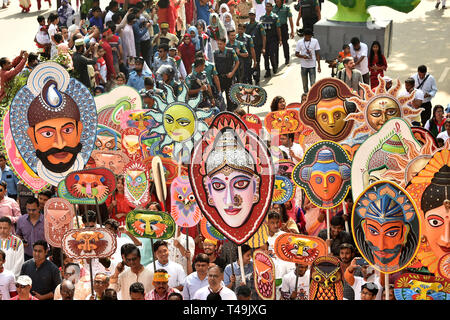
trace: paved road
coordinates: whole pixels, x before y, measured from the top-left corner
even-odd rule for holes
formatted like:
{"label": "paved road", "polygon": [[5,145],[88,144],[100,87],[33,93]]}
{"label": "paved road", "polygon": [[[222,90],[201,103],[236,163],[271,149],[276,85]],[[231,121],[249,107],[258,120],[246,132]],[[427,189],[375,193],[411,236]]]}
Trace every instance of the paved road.
{"label": "paved road", "polygon": [[[413,12],[407,14],[401,13],[385,7],[376,7],[369,10],[374,18],[385,19],[389,18],[394,20],[393,35],[393,45],[391,54],[388,58],[388,70],[386,74],[394,79],[398,78],[402,81],[415,72],[419,64],[426,64],[436,79],[439,90],[432,103],[446,105],[450,103],[450,33],[450,10],[438,10],[434,8],[435,0],[423,0]],[[48,9],[48,3],[43,1],[43,7],[42,11],[37,11],[35,0],[32,0],[32,11],[27,14],[22,14],[17,0],[13,0],[8,9],[0,9],[0,41],[1,45],[0,56],[7,56],[11,58],[19,53],[21,49],[32,51],[36,50],[33,40],[38,28],[36,17],[42,13],[46,18],[52,10],[56,10],[56,1],[53,1],[52,9]],[[268,92],[268,103],[262,108],[250,111],[262,115],[269,111],[270,103],[274,96],[281,95],[285,97],[288,103],[300,101],[302,90],[300,74],[300,66],[298,60],[294,55],[296,43],[299,39],[296,35],[295,40],[290,40],[291,54],[291,62],[290,66],[285,66],[282,48],[280,48],[280,67],[277,75],[268,80],[262,78],[261,83]],[[336,8],[332,3],[327,1],[322,7],[322,17],[326,18],[334,15]],[[322,60],[322,73],[318,75],[318,79],[330,76],[331,72],[326,63]],[[102,8],[107,5],[107,1],[102,0]],[[292,9],[294,13],[294,24],[298,13]]]}

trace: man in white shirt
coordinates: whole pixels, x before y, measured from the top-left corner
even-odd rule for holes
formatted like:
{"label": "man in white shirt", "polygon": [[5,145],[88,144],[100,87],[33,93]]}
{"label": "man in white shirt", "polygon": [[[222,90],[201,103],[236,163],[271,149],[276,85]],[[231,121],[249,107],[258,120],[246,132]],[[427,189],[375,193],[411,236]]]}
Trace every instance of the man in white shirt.
{"label": "man in white shirt", "polygon": [[22,265],[24,262],[24,248],[22,240],[16,236],[11,233],[12,229],[12,220],[8,217],[0,217],[0,248],[6,255],[6,261],[4,266],[8,270],[12,271],[17,278],[20,274]]}
{"label": "man in white shirt", "polygon": [[300,144],[296,143],[294,143],[294,133],[290,133],[292,134],[281,134],[279,137],[280,141],[280,145],[279,148],[288,155],[289,159],[290,159],[296,164],[302,160],[304,153],[304,152]]}
{"label": "man in white shirt", "polygon": [[136,282],[140,282],[144,284],[145,292],[150,292],[154,288],[153,283],[153,270],[148,269],[141,264],[141,257],[139,249],[134,244],[130,244],[125,247],[124,254],[124,261],[129,268],[125,269],[124,263],[120,262],[116,267],[115,272],[110,279],[111,287],[113,289],[118,293],[119,300],[131,300],[129,289],[131,285]]}
{"label": "man in white shirt", "polygon": [[[371,282],[377,285],[378,289],[378,292],[375,300],[381,300],[382,290],[383,286],[380,280],[379,274],[375,270],[374,268],[364,261],[358,265],[356,260],[364,259],[360,257],[358,257],[353,259],[350,265],[346,270],[344,274],[345,281],[351,286],[354,292],[355,296],[354,300],[362,300],[361,298],[362,286],[367,283]],[[359,267],[363,277],[355,276],[354,273]]]}
{"label": "man in white shirt", "polygon": [[106,14],[104,24],[105,24],[110,21],[112,21],[112,18],[113,14],[117,12],[119,8],[118,2],[114,0],[111,0],[108,6],[108,11]]}
{"label": "man in white shirt", "polygon": [[437,135],[437,138],[443,139],[445,145],[445,142],[449,139],[450,135],[450,118],[447,118],[446,122],[444,124],[445,131],[443,131]]}
{"label": "man in white shirt", "polygon": [[[405,89],[399,93],[398,97],[405,97],[411,95],[414,91],[414,99],[406,104],[408,105],[408,106],[414,109],[416,109],[420,108],[423,103],[424,99],[424,94],[422,90],[420,89],[415,89],[415,80],[411,77],[410,77],[405,80]],[[421,118],[420,114],[413,119],[412,124],[416,126],[421,126]]]}
{"label": "man in white shirt", "polygon": [[193,300],[207,300],[209,295],[216,295],[220,296],[220,299],[214,299],[217,300],[237,300],[236,294],[230,289],[225,286],[223,282],[224,276],[222,269],[218,265],[213,265],[208,268],[207,276],[209,285],[198,290],[194,295]]}
{"label": "man in white shirt", "polygon": [[316,79],[316,60],[318,66],[317,70],[320,74],[321,70],[320,63],[320,46],[318,40],[312,37],[313,33],[311,29],[306,29],[304,32],[304,38],[298,41],[297,43],[295,55],[300,58],[301,68],[301,73],[303,88],[304,93],[307,93],[309,89],[308,84],[308,74],[311,86],[315,83]]}
{"label": "man in white shirt", "polygon": [[166,241],[159,240],[154,243],[153,248],[153,252],[158,261],[155,261],[156,269],[164,269],[168,272],[169,276],[169,281],[168,283],[169,287],[174,288],[181,291],[183,290],[183,286],[185,282],[186,274],[182,266],[175,262],[169,260],[169,252],[168,245]]}
{"label": "man in white shirt", "polygon": [[356,37],[351,39],[350,45],[349,43],[351,56],[354,58],[355,63],[355,67],[361,72],[363,79],[364,83],[370,84],[370,77],[368,65],[368,48],[367,44],[363,43]]}
{"label": "man in white shirt", "polygon": [[10,300],[12,296],[11,297],[11,293],[13,296],[16,294],[15,279],[13,272],[4,268],[5,258],[6,260],[6,255],[4,251],[0,249],[0,301],[3,300]]}
{"label": "man in white shirt", "polygon": [[[282,286],[281,291],[281,295],[283,300],[309,300],[309,291],[310,275],[310,271],[307,265],[303,265],[295,263],[296,269],[291,271],[283,276]],[[297,288],[295,286],[297,280]],[[296,279],[298,274],[298,280]]]}
{"label": "man in white shirt", "polygon": [[185,278],[185,282],[183,288],[183,292],[182,292],[184,300],[192,300],[196,292],[200,289],[208,286],[207,272],[209,264],[209,258],[205,253],[200,253],[195,257],[194,262],[195,269],[196,271],[190,274]]}
{"label": "man in white shirt", "polygon": [[431,102],[432,98],[436,95],[437,91],[437,87],[436,82],[434,78],[431,74],[427,73],[427,67],[424,65],[420,65],[418,68],[418,72],[411,77],[416,81],[414,87],[423,91],[424,95],[424,99],[421,107],[425,109],[421,114],[421,118],[422,126],[425,126],[426,121],[430,119],[432,111],[432,106]]}

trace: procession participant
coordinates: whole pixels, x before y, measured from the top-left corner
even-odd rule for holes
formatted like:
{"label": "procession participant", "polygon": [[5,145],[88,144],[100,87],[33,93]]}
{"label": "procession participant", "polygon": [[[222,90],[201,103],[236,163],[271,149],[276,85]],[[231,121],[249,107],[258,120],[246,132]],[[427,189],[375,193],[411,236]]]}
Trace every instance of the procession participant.
{"label": "procession participant", "polygon": [[208,286],[207,272],[209,265],[209,257],[203,253],[199,253],[194,259],[194,263],[195,271],[186,277],[182,292],[184,300],[192,300],[196,292],[201,288]]}
{"label": "procession participant", "polygon": [[165,269],[157,269],[154,274],[153,281],[154,289],[146,295],[146,300],[168,300],[169,295],[175,292],[180,293],[177,289],[169,286],[169,280],[170,276]]}
{"label": "procession participant", "polygon": [[192,300],[206,300],[210,294],[214,294],[220,296],[221,300],[237,300],[236,294],[230,289],[223,285],[223,271],[218,265],[213,265],[208,268],[207,276],[208,278],[208,286],[202,288],[197,291],[194,296]]}
{"label": "procession participant", "polygon": [[0,217],[0,248],[6,255],[4,266],[6,269],[12,271],[16,278],[20,275],[21,268],[24,261],[24,248],[22,240],[18,237],[12,234],[13,229],[13,225],[9,217]]}
{"label": "procession participant", "polygon": [[31,293],[40,300],[51,300],[54,296],[54,290],[61,282],[61,275],[57,266],[46,258],[48,251],[48,245],[46,241],[38,240],[33,245],[33,258],[27,261],[22,265],[21,274],[29,276],[32,280],[33,286],[32,284]]}

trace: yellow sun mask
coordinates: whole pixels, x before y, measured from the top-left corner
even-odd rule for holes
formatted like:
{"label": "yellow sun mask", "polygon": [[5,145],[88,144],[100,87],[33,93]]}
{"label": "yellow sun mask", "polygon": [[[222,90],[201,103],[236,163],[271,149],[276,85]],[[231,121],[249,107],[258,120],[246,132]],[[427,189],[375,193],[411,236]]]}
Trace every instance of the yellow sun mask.
{"label": "yellow sun mask", "polygon": [[168,135],[175,141],[179,142],[184,141],[192,137],[195,131],[195,117],[192,111],[187,107],[183,105],[179,104],[175,104],[167,109],[164,114],[163,120],[164,122],[164,127]]}

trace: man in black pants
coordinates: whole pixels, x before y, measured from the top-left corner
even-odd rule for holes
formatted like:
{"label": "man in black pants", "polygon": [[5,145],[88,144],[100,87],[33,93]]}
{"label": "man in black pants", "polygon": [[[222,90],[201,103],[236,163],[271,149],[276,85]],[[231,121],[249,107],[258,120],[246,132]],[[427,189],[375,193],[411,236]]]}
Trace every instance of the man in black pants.
{"label": "man in black pants", "polygon": [[302,19],[303,30],[309,29],[313,31],[314,24],[321,19],[321,9],[318,0],[299,0],[300,5],[297,19],[296,24],[297,28],[300,24],[300,19]]}
{"label": "man in black pants", "polygon": [[[281,33],[281,37],[283,46],[283,50],[285,59],[285,64],[288,65],[290,61],[289,46],[288,42],[289,38],[294,39],[294,27],[292,18],[292,14],[289,6],[283,3],[283,0],[276,0],[275,3],[276,4],[273,8],[273,12],[277,15],[280,21],[281,27],[280,26]],[[289,35],[288,24],[288,19],[291,28],[291,32]],[[277,63],[279,64],[278,54],[277,56]]]}
{"label": "man in black pants", "polygon": [[274,75],[277,72],[278,68],[277,53],[279,49],[278,47],[282,45],[281,36],[280,21],[277,15],[272,12],[273,7],[272,3],[268,2],[266,4],[266,14],[260,17],[260,21],[264,27],[266,32],[266,51],[264,55],[266,73],[264,77],[269,78],[271,77],[270,64],[272,65]]}
{"label": "man in black pants", "polygon": [[256,61],[256,65],[254,68],[253,77],[257,86],[260,80],[260,66],[261,54],[265,55],[266,41],[266,33],[264,28],[261,23],[256,21],[256,12],[254,8],[250,8],[249,15],[250,22],[245,24],[245,33],[251,36],[253,40],[254,44],[255,55]]}
{"label": "man in black pants", "polygon": [[227,111],[234,111],[238,106],[232,102],[229,96],[229,90],[233,83],[233,78],[235,74],[239,67],[239,59],[236,54],[236,53],[232,48],[226,47],[226,39],[218,39],[217,43],[219,49],[214,52],[214,60],[215,64],[218,74],[221,88],[221,92],[225,92],[227,103]]}

